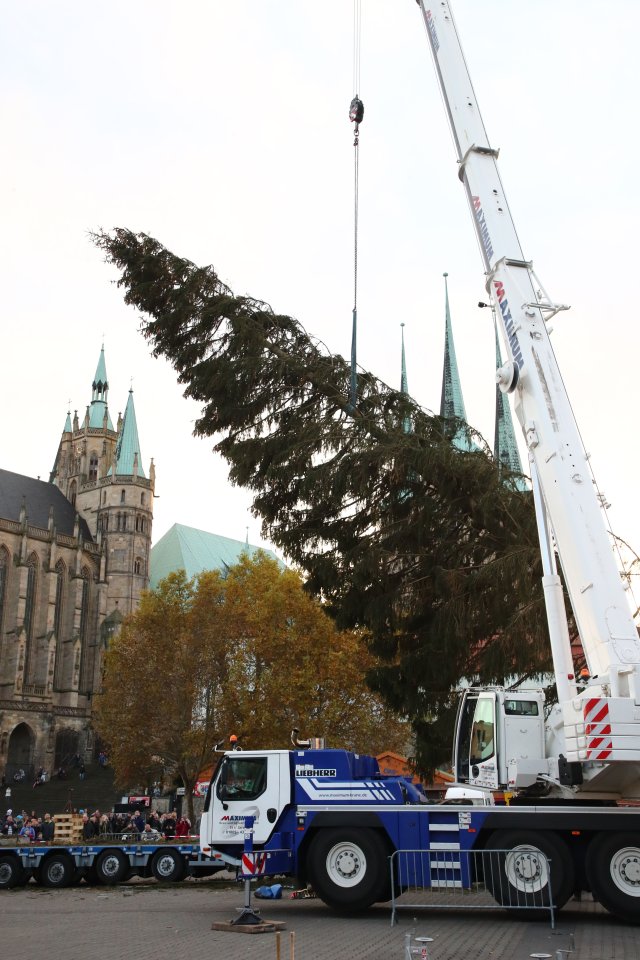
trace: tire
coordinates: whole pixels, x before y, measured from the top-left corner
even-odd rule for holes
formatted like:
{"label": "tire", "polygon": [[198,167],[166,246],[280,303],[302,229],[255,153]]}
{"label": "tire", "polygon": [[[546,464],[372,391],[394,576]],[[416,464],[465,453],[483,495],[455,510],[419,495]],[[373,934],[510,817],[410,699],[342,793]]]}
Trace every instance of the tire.
{"label": "tire", "polygon": [[100,884],[107,885],[113,885],[123,881],[129,870],[129,864],[128,859],[122,851],[115,847],[103,850],[96,859],[95,866],[96,879]]}
{"label": "tire", "polygon": [[330,907],[346,912],[362,910],[384,898],[388,884],[388,866],[386,850],[383,842],[375,830],[346,827],[320,830],[311,841],[307,861],[307,876],[316,894]]}
{"label": "tire", "polygon": [[[484,881],[495,900],[503,906],[523,908],[523,917],[531,916],[530,908],[536,907],[543,911],[549,907],[551,887],[551,901],[557,911],[562,908],[575,890],[575,872],[571,856],[563,841],[551,832],[496,831],[488,839],[484,861]],[[539,852],[545,855],[546,860],[535,855]],[[492,849],[510,852],[491,853]]]}
{"label": "tire", "polygon": [[37,877],[40,884],[45,887],[50,888],[62,888],[71,885],[75,874],[75,865],[72,859],[68,855],[62,854],[47,857],[38,869]]}
{"label": "tire", "polygon": [[168,849],[159,849],[153,856],[151,862],[151,872],[156,879],[161,882],[178,882],[182,880],[186,872],[186,868],[183,856],[176,850],[170,848]]}
{"label": "tire", "polygon": [[585,867],[588,881],[594,896],[615,916],[625,921],[640,922],[640,834],[636,832],[603,834],[593,840],[587,850]]}
{"label": "tire", "polygon": [[12,854],[0,856],[0,889],[8,889],[25,884],[29,878],[29,872],[24,869],[21,864],[19,858]]}

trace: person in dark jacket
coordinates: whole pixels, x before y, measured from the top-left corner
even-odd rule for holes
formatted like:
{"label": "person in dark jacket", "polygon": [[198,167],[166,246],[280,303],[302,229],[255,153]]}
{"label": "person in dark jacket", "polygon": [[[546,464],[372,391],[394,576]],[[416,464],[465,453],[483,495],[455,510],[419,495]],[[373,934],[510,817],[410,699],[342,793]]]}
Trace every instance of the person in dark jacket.
{"label": "person in dark jacket", "polygon": [[83,816],[82,834],[85,840],[89,840],[93,838],[96,834],[94,822],[90,819],[86,813]]}
{"label": "person in dark jacket", "polygon": [[140,810],[136,810],[131,822],[135,829],[137,833],[141,834],[144,830],[145,824],[145,820],[141,814]]}
{"label": "person in dark jacket", "polygon": [[54,839],[55,829],[55,823],[49,813],[45,813],[41,828],[41,840],[44,842],[50,842]]}

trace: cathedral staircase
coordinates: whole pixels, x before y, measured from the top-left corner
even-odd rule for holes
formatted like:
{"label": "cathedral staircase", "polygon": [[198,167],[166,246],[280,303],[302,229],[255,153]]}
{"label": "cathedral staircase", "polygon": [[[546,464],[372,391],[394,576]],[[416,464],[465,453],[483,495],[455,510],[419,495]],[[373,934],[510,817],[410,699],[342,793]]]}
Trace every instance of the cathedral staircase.
{"label": "cathedral staircase", "polygon": [[77,769],[70,769],[66,779],[60,780],[54,778],[34,789],[31,782],[18,784],[11,782],[6,785],[11,791],[10,797],[0,798],[0,803],[4,803],[4,807],[0,809],[0,815],[4,814],[9,807],[15,816],[24,810],[29,814],[33,811],[39,816],[43,816],[46,811],[52,814],[83,810],[109,812],[121,800],[122,790],[115,788],[113,770],[109,767],[103,767],[98,764],[87,765],[85,780],[80,780]]}

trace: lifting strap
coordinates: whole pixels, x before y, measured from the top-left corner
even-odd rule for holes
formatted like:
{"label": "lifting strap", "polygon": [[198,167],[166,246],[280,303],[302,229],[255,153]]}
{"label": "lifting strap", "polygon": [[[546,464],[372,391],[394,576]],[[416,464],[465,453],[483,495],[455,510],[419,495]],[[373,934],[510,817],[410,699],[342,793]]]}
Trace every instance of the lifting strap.
{"label": "lifting strap", "polygon": [[354,123],[354,276],[354,300],[352,314],[352,332],[349,411],[352,415],[356,411],[357,395],[357,291],[358,269],[358,215],[359,193],[359,127],[364,115],[364,105],[358,94],[360,82],[360,46],[361,24],[361,0],[354,0],[354,61],[353,68],[354,96],[350,103],[349,114],[349,120]]}

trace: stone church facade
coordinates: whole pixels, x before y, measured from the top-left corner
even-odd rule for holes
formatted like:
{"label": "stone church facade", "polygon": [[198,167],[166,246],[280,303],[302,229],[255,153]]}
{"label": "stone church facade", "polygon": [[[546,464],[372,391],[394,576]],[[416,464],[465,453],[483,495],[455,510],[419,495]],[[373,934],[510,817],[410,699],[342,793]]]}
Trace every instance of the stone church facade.
{"label": "stone church facade", "polygon": [[153,460],[147,477],[142,462],[132,390],[129,394],[124,414],[113,427],[108,406],[108,384],[104,354],[102,350],[92,385],[92,397],[82,421],[68,412],[49,483],[0,469],[0,769],[9,781],[20,767],[29,775],[41,766],[51,773],[77,752],[88,760],[95,746],[90,721],[93,695],[100,687],[103,652],[125,616],[137,608],[142,590],[148,587],[155,476]]}

